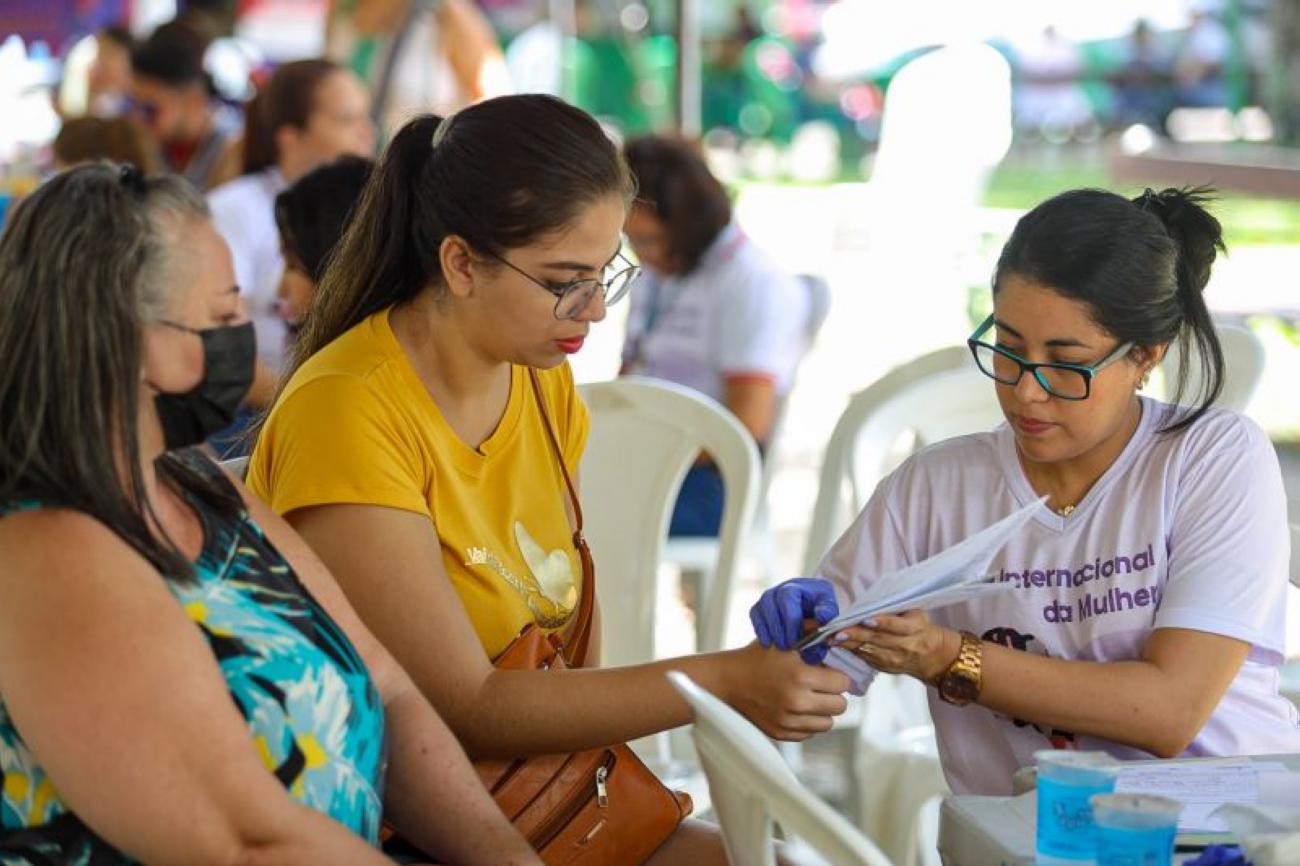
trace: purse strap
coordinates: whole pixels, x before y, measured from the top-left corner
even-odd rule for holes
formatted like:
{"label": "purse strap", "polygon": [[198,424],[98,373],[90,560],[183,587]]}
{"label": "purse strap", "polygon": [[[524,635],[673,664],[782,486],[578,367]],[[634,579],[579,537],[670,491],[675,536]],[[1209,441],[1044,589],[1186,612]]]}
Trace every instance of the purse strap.
{"label": "purse strap", "polygon": [[528,372],[532,388],[548,439],[559,466],[574,511],[575,525],[572,540],[579,557],[583,573],[583,582],[578,611],[567,637],[563,642],[562,651],[566,664],[572,667],[579,667],[586,659],[590,641],[594,609],[594,562],[588,545],[583,535],[583,516],[580,502],[566,464],[549,416],[536,369],[528,366]]}

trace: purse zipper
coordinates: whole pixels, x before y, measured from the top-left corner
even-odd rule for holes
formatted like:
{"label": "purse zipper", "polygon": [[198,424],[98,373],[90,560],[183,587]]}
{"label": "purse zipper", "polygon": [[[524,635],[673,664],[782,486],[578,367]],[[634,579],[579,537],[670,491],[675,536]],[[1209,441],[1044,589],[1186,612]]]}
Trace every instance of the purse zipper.
{"label": "purse zipper", "polygon": [[593,787],[581,787],[578,794],[544,826],[542,830],[536,833],[530,841],[535,850],[542,851],[594,797],[599,808],[608,808],[609,800],[607,783],[609,775],[616,761],[616,755],[612,751],[607,753],[604,762],[595,770]]}

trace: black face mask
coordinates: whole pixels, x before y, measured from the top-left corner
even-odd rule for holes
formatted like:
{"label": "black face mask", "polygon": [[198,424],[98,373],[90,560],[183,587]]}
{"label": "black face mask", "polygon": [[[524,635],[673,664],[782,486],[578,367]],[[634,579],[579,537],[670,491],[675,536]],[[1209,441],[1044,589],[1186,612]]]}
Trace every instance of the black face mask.
{"label": "black face mask", "polygon": [[155,403],[163,431],[165,448],[171,450],[198,444],[231,424],[254,379],[256,356],[256,339],[252,323],[197,330],[162,319],[161,324],[198,335],[202,340],[205,363],[204,377],[194,389],[183,394],[160,393],[155,396]]}

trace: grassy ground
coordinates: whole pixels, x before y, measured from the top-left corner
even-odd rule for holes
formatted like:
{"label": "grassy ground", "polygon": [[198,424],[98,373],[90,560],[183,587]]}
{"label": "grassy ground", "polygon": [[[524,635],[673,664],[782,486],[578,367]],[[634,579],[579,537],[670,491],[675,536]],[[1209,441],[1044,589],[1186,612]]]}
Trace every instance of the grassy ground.
{"label": "grassy ground", "polygon": [[[987,206],[1026,209],[1062,190],[1080,187],[1096,187],[1109,188],[1122,193],[1138,193],[1142,187],[1117,187],[1109,179],[1101,159],[1091,154],[1061,152],[1010,156],[994,174],[984,202]],[[1228,246],[1251,245],[1300,244],[1300,201],[1258,198],[1225,191],[1220,194],[1215,210],[1224,226]]]}

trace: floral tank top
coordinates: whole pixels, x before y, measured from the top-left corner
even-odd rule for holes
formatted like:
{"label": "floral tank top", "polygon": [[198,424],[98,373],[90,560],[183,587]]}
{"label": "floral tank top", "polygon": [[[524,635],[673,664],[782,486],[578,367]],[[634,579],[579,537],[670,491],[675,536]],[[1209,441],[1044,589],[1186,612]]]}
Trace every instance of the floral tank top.
{"label": "floral tank top", "polygon": [[[188,492],[185,496],[202,520],[205,540],[190,583],[168,582],[169,589],[207,640],[234,701],[247,723],[252,746],[294,799],[327,814],[376,845],[382,817],[382,796],[386,757],[384,709],[368,672],[350,640],[306,589],[256,524],[242,511],[233,518],[221,517]],[[4,866],[116,866],[135,862],[106,843],[69,811],[13,724],[0,693],[0,862]],[[218,467],[198,450],[190,449],[163,457],[238,495]],[[0,515],[42,507],[30,502],[0,504]]]}

